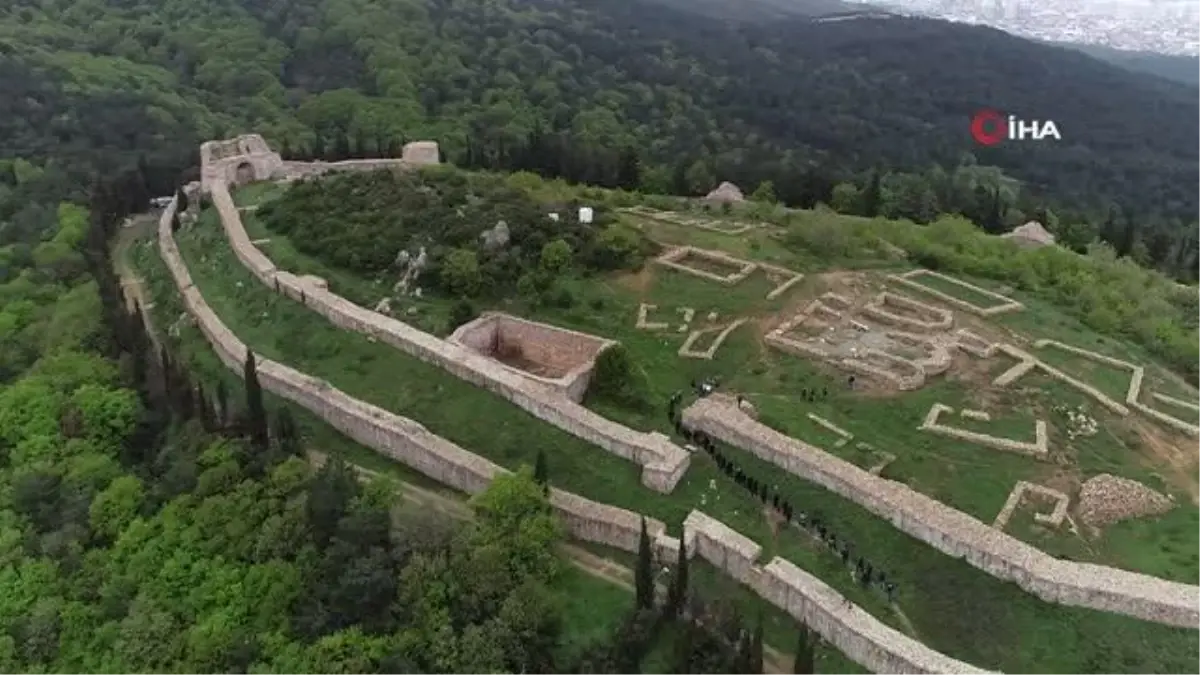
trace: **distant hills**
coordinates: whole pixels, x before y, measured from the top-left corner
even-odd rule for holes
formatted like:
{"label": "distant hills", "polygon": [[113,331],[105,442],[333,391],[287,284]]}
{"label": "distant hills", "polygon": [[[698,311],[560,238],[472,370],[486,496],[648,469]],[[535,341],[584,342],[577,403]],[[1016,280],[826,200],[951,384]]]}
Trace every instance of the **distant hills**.
{"label": "distant hills", "polygon": [[883,10],[858,2],[845,2],[841,0],[648,0],[649,2],[681,11],[690,12],[714,18],[749,23],[759,23],[799,17],[810,17],[815,18],[842,15],[854,15]]}
{"label": "distant hills", "polygon": [[1064,47],[1080,51],[1093,57],[1122,67],[1135,72],[1147,73],[1192,86],[1200,86],[1200,57],[1191,56],[1167,55],[1143,51],[1127,51],[1099,45],[1068,43],[1051,43]]}

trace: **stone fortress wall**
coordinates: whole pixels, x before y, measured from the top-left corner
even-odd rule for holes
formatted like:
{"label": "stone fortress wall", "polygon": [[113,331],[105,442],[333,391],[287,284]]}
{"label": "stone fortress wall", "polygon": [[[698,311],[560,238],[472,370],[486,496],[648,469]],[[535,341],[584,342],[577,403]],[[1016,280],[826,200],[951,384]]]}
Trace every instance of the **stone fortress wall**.
{"label": "stone fortress wall", "polygon": [[701,399],[683,411],[684,426],[699,430],[851,500],[892,523],[897,528],[951,556],[962,558],[972,565],[1000,579],[1010,581],[1045,601],[1128,615],[1140,619],[1187,628],[1200,628],[1199,587],[1114,568],[1057,559],[903,484],[875,476],[816,447],[773,430],[718,399]]}
{"label": "stone fortress wall", "polygon": [[[940,653],[880,622],[821,581],[778,556],[764,565],[758,563],[762,547],[700,511],[692,511],[683,524],[681,538],[669,537],[661,520],[645,519],[659,561],[675,560],[682,542],[690,557],[700,556],[808,626],[856,662],[878,673],[982,673],[989,672]],[[306,408],[349,437],[454,488],[474,495],[507,470],[428,431],[423,425],[350,397],[325,382],[268,359],[257,358],[257,373],[263,388]],[[194,285],[173,237],[171,222],[177,205],[174,199],[159,219],[159,251],[182,295],[185,306],[223,363],[236,373],[242,373],[247,347],[221,322]],[[554,488],[550,502],[572,537],[633,552],[638,549],[642,515]],[[281,287],[298,288],[294,275],[278,272]],[[228,200],[227,190],[216,191]]]}
{"label": "stone fortress wall", "polygon": [[209,193],[216,182],[235,185],[274,179],[293,179],[339,171],[356,171],[373,170],[391,167],[415,167],[439,164],[439,149],[435,142],[419,141],[404,144],[400,159],[360,159],[335,162],[296,162],[283,160],[279,154],[271,150],[265,140],[259,134],[244,134],[233,139],[208,141],[201,145],[201,190]]}
{"label": "stone fortress wall", "polygon": [[207,187],[233,250],[240,261],[264,284],[306,305],[339,327],[378,339],[418,359],[438,366],[462,379],[499,395],[536,417],[623,458],[642,465],[642,483],[659,492],[670,493],[688,467],[691,456],[662,433],[636,431],[598,415],[541,383],[469,348],[443,340],[395,319],[362,307],[328,290],[323,284],[275,268],[274,263],[255,246],[246,232],[225,181],[217,179],[210,182]]}

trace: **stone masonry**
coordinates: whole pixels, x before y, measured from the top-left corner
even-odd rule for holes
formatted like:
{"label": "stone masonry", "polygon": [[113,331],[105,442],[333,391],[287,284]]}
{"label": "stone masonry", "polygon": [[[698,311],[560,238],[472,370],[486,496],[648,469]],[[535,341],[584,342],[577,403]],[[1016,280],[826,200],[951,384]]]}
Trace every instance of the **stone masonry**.
{"label": "stone masonry", "polygon": [[224,181],[214,181],[210,187],[213,201],[231,246],[239,260],[265,285],[301,302],[339,327],[364,334],[393,346],[416,358],[436,365],[462,379],[501,396],[536,417],[623,458],[642,465],[642,483],[658,492],[671,493],[690,463],[690,454],[659,432],[639,432],[607,419],[498,362],[462,346],[440,339],[393,318],[366,309],[324,288],[318,287],[291,273],[277,270],[271,260],[256,247],[248,236]]}
{"label": "stone masonry", "polygon": [[[761,547],[719,522],[696,510],[684,522],[681,539],[669,537],[661,520],[645,519],[659,560],[674,560],[683,544],[690,556],[700,556],[805,624],[852,659],[877,673],[981,673],[988,672],[944,655],[883,624],[818,579],[780,557],[760,566]],[[259,358],[258,373],[264,388],[308,409],[351,438],[452,487],[472,494],[483,490],[492,479],[506,470],[428,431],[422,425],[347,396],[327,383],[273,361]],[[551,504],[574,538],[636,552],[642,517],[638,514],[555,489],[551,493]],[[222,362],[236,373],[241,373],[247,349],[208,306],[193,282],[175,243],[170,224],[175,208],[174,200],[159,221],[159,250],[190,312]]]}
{"label": "stone masonry", "polygon": [[1109,567],[1057,559],[905,485],[873,475],[810,444],[790,438],[713,399],[701,399],[683,411],[683,423],[688,428],[702,431],[855,502],[907,533],[946,554],[960,558],[998,578],[1012,582],[1045,601],[1128,615],[1144,620],[1193,629],[1200,628],[1200,607],[1197,602],[1199,587]]}
{"label": "stone masonry", "polygon": [[448,338],[448,342],[466,347],[486,356],[495,356],[494,351],[501,342],[519,349],[524,358],[544,368],[547,372],[536,374],[513,366],[509,366],[524,376],[539,382],[575,402],[583,400],[597,358],[602,351],[618,343],[607,339],[542,323],[535,322],[499,312],[486,312],[478,318],[461,326]]}

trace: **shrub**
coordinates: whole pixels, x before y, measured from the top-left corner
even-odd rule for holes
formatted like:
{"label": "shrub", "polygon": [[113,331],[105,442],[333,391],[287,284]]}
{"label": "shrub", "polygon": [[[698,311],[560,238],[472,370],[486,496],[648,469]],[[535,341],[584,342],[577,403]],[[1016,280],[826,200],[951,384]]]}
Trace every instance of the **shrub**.
{"label": "shrub", "polygon": [[449,327],[451,331],[475,319],[478,315],[477,309],[472,302],[465,298],[462,298],[453,305],[450,311],[449,318]]}
{"label": "shrub", "polygon": [[588,389],[589,396],[608,401],[627,408],[643,410],[649,406],[648,386],[641,371],[635,365],[627,349],[622,345],[616,344],[603,351],[597,358]]}

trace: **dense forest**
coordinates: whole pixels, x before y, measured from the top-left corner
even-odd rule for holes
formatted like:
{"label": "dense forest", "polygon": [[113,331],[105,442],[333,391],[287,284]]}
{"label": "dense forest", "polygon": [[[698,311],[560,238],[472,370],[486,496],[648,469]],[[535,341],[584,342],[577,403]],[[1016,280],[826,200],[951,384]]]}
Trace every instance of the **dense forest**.
{"label": "dense forest", "polygon": [[[393,514],[391,485],[361,483],[336,457],[317,470],[308,463],[287,410],[267,406],[247,364],[248,387],[234,392],[197,381],[152,342],[139,311],[126,312],[108,255],[108,240],[123,218],[193,176],[199,141],[257,130],[293,156],[383,155],[406,139],[437,138],[454,161],[472,167],[512,168],[649,192],[698,194],[729,178],[764,200],[930,222],[940,212],[962,213],[992,233],[1032,216],[1043,220],[1070,246],[1084,251],[1097,235],[1133,260],[1194,280],[1195,267],[1196,104],[1194,92],[983,29],[916,20],[778,21],[731,25],[675,2],[540,0],[13,0],[0,7],[0,599],[0,671],[481,672],[632,672],[664,628],[683,634],[671,667],[681,672],[745,672],[761,668],[761,635],[735,617],[705,625],[677,619],[716,610],[698,598],[681,607],[687,567],[677,568],[666,606],[648,598],[645,560],[639,562],[637,604],[617,632],[582,652],[563,653],[557,545],[562,536],[535,475],[518,474],[476,499],[470,523],[443,522],[435,513]],[[985,104],[1060,123],[1062,145],[974,151],[965,134],[969,112]],[[604,259],[636,252],[580,231],[488,273],[507,284],[546,264],[546,249]]]}
{"label": "dense forest", "polygon": [[[0,219],[9,242],[52,221],[48,197],[66,189],[78,196],[87,174],[141,161],[146,168],[187,166],[200,139],[256,129],[278,144],[311,151],[344,135],[376,150],[401,138],[437,138],[451,160],[504,167],[536,138],[565,138],[592,168],[633,152],[641,164],[644,190],[699,192],[724,179],[751,186],[770,179],[782,201],[802,207],[833,200],[833,186],[848,181],[866,189],[878,175],[921,176],[966,165],[995,166],[1013,179],[1004,192],[1006,222],[1050,208],[1066,228],[1082,224],[1130,256],[1139,240],[1147,250],[1143,261],[1185,279],[1195,277],[1188,238],[1197,204],[1197,103],[1194,89],[1137,75],[1073,52],[1020,39],[993,30],[920,19],[860,19],[823,23],[804,18],[734,24],[670,2],[607,0],[601,3],[491,0],[294,0],[287,2],[165,2],[81,0],[52,3],[19,0],[0,11],[0,75],[6,90],[1,118]],[[1055,119],[1063,142],[977,148],[967,134],[969,115],[988,105],[1028,119]],[[911,211],[981,212],[983,205],[931,201],[939,188],[903,178],[926,202]],[[152,180],[154,193],[166,193],[172,187]],[[582,179],[604,173],[589,167]]]}
{"label": "dense forest", "polygon": [[[9,268],[0,295],[0,671],[19,672],[639,672],[642,661],[667,638],[669,667],[675,672],[762,672],[763,633],[688,585],[687,560],[681,557],[660,594],[646,541],[636,569],[637,595],[629,597],[628,614],[611,634],[583,644],[564,633],[564,530],[549,506],[545,464],[498,479],[471,501],[471,519],[455,520],[435,509],[397,510],[396,486],[383,477],[362,483],[356,469],[334,455],[315,468],[288,409],[267,404],[250,354],[238,392],[195,380],[155,338],[139,307],[127,307],[110,259],[109,239],[127,214],[148,207],[140,171],[92,184],[85,207],[64,203],[57,209],[54,236]],[[812,644],[802,635],[796,646],[801,672],[812,672]]]}

